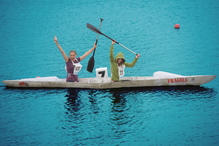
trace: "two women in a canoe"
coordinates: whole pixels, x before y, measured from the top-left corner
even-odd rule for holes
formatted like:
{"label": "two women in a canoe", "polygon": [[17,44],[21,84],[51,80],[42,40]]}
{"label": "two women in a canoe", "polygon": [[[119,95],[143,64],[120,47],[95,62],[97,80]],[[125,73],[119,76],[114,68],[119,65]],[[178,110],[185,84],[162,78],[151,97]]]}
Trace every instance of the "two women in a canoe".
{"label": "two women in a canoe", "polygon": [[59,44],[57,40],[57,38],[55,35],[54,38],[55,36],[54,40],[58,48],[62,54],[63,57],[66,63],[67,78],[66,79],[67,82],[80,82],[78,81],[78,77],[77,75],[80,70],[81,70],[82,66],[80,63],[80,61],[81,61],[91,53],[97,46],[95,43],[93,46],[93,48],[92,48],[83,55],[83,56],[76,58],[77,54],[76,51],[72,50],[71,50],[69,54],[70,56],[70,58],[67,56]]}
{"label": "two women in a canoe", "polygon": [[[67,82],[79,82],[78,79],[77,73],[81,70],[82,66],[80,63],[80,61],[81,61],[86,57],[97,47],[96,42],[90,50],[86,52],[83,56],[76,58],[77,54],[76,51],[72,50],[69,52],[70,58],[67,56],[59,44],[57,40],[57,37],[55,36],[54,40],[64,59],[66,63],[67,78],[66,79]],[[140,56],[138,53],[132,63],[129,63],[125,62],[125,59],[123,53],[121,52],[116,55],[115,59],[114,60],[113,47],[115,43],[115,40],[113,40],[110,49],[110,55],[111,69],[111,73],[112,77],[111,78],[112,82],[118,81],[122,81],[122,78],[125,74],[124,69],[125,71],[125,67],[133,67],[136,63]]]}

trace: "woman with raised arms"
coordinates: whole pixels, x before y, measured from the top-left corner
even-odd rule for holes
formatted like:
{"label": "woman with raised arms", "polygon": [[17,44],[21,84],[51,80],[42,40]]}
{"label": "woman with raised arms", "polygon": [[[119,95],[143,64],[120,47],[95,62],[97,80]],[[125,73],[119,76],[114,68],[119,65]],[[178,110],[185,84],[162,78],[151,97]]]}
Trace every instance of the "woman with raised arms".
{"label": "woman with raised arms", "polygon": [[97,46],[96,43],[92,46],[94,47],[92,48],[88,51],[82,56],[77,58],[77,54],[75,50],[71,50],[69,54],[70,56],[70,58],[67,56],[59,44],[57,40],[57,38],[55,35],[54,38],[55,36],[54,40],[58,48],[61,52],[64,59],[66,63],[67,78],[66,79],[67,82],[80,82],[78,81],[78,77],[77,75],[80,70],[81,70],[82,66],[80,63],[83,59],[89,55]]}

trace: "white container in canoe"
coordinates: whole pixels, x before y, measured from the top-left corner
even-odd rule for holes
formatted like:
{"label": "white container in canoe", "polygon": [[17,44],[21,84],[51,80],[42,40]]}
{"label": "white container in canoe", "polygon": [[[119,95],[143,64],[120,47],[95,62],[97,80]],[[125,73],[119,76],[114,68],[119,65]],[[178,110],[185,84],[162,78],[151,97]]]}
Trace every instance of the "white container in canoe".
{"label": "white container in canoe", "polygon": [[66,82],[66,79],[59,79],[59,78],[55,76],[51,77],[47,77],[31,78],[16,80],[8,80],[2,81],[7,87],[26,88],[32,87],[33,88],[71,88],[92,89],[102,89],[123,88],[144,87],[168,86],[199,86],[207,83],[211,81],[216,78],[216,75],[204,75],[188,76],[184,76],[165,72],[159,71],[154,73],[153,76],[145,77],[125,77],[124,76],[123,81],[117,82],[111,82],[111,78],[109,76],[108,78],[107,68],[98,68],[100,69],[96,69],[96,73],[97,77],[95,78],[79,78],[79,82]]}

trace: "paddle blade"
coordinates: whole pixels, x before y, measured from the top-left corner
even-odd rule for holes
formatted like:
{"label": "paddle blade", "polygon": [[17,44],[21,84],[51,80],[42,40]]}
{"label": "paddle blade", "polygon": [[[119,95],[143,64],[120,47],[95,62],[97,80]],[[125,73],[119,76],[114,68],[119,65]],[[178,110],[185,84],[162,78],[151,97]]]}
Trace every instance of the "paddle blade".
{"label": "paddle blade", "polygon": [[94,57],[92,56],[89,61],[87,67],[87,71],[88,71],[92,73],[94,66],[95,60],[94,62]]}
{"label": "paddle blade", "polygon": [[101,34],[102,34],[101,31],[92,25],[88,23],[87,24],[87,28],[88,28],[96,33]]}

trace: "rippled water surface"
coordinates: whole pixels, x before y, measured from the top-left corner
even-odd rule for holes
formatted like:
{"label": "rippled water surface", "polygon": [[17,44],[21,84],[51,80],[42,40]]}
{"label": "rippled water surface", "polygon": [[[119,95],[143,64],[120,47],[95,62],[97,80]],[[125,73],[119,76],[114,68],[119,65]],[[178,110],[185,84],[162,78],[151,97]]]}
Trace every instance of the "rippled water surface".
{"label": "rippled water surface", "polygon": [[[184,75],[219,75],[219,31],[216,30],[219,23],[219,2],[214,0],[204,1],[173,0],[167,1],[139,1],[122,0],[116,1],[67,1],[63,2],[55,0],[51,1],[10,1],[2,0],[0,7],[0,38],[1,42],[0,57],[0,80],[4,80],[52,76],[66,78],[65,65],[63,57],[53,41],[55,34],[61,46],[66,53],[73,49],[77,51],[78,56],[81,56],[92,47],[97,36],[94,32],[86,28],[86,24],[89,23],[99,28],[100,18],[104,19],[102,24],[101,31],[142,56],[134,67],[126,70],[126,76],[151,76],[156,71],[164,71]],[[6,88],[1,81],[0,86],[0,145],[106,145],[215,145],[219,145],[219,81],[218,77],[211,82],[199,87],[171,87],[100,90],[50,89],[22,89]],[[109,49],[111,41],[100,35],[95,56],[95,68],[108,67],[108,73],[110,77]],[[97,76],[94,70],[92,74],[86,71],[87,63],[91,55],[81,62],[83,67],[78,78]],[[123,52],[127,61],[131,62],[135,56],[130,52],[115,44],[115,53]],[[173,29],[176,23],[180,24],[180,29]]]}

